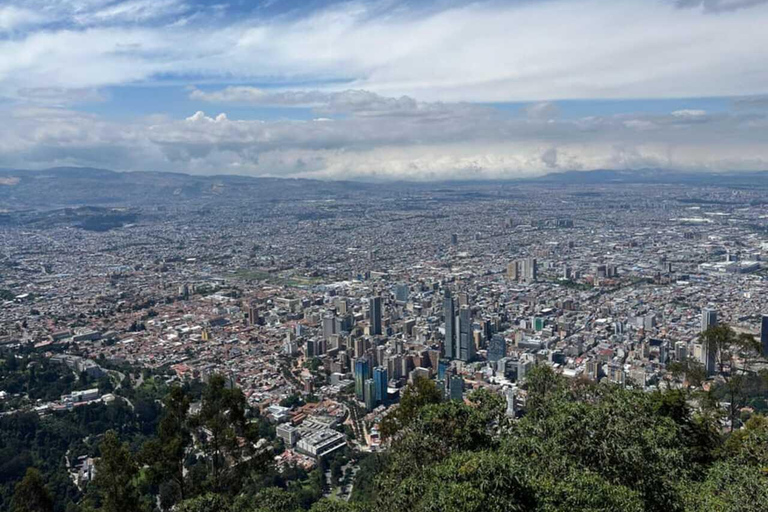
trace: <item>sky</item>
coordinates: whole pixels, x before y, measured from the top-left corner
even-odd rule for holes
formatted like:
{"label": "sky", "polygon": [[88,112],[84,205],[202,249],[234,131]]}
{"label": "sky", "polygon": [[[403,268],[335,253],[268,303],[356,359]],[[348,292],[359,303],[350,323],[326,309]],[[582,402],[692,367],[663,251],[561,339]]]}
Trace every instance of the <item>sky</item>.
{"label": "sky", "polygon": [[410,0],[335,1],[299,0],[0,0],[0,168],[33,169],[60,166],[94,166],[108,169],[380,181],[389,180],[508,179],[570,170],[655,168],[691,172],[725,172],[768,169],[768,0],[510,0],[506,1]]}

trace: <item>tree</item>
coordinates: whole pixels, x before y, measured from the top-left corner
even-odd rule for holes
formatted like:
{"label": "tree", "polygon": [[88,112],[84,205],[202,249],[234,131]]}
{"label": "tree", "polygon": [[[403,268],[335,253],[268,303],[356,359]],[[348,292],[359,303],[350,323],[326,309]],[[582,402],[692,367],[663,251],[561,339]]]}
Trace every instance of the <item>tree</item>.
{"label": "tree", "polygon": [[386,415],[381,424],[380,429],[381,434],[384,439],[392,437],[412,422],[415,418],[419,409],[428,404],[436,404],[442,402],[442,394],[433,381],[422,377],[418,377],[406,387],[401,398],[399,406],[393,411]]}
{"label": "tree", "polygon": [[100,447],[101,456],[96,465],[96,475],[93,482],[101,499],[103,512],[122,512],[139,510],[139,499],[134,480],[138,474],[138,467],[126,442],[121,444],[115,431],[110,430],[105,435]]}
{"label": "tree", "polygon": [[[738,420],[738,411],[744,405],[747,376],[753,373],[751,367],[756,357],[760,352],[760,343],[750,334],[744,333],[738,334],[727,324],[719,324],[704,331],[700,336],[705,346],[713,346],[716,351],[716,361],[720,375],[724,382],[723,386],[728,402],[728,418],[731,432]],[[728,372],[724,371],[727,366]]]}
{"label": "tree", "polygon": [[44,484],[43,479],[40,473],[36,468],[28,468],[24,477],[16,486],[14,492],[11,510],[14,512],[52,512],[54,509],[54,503],[50,493]]}
{"label": "tree", "polygon": [[217,494],[209,493],[190,499],[182,501],[174,508],[174,512],[211,512],[226,511],[228,508],[228,503],[223,497]]}
{"label": "tree", "polygon": [[211,470],[211,482],[213,491],[220,491],[222,487],[222,475],[226,466],[227,458],[237,461],[240,457],[241,452],[237,436],[243,434],[245,427],[245,416],[246,400],[241,390],[237,388],[228,389],[224,376],[218,375],[213,375],[203,393],[201,410],[197,419],[199,426],[209,433],[204,438],[204,448]]}
{"label": "tree", "polygon": [[151,477],[157,484],[168,483],[172,485],[172,491],[166,495],[170,498],[170,503],[165,500],[164,506],[171,505],[177,501],[182,501],[187,497],[185,485],[184,466],[187,450],[192,440],[188,422],[189,418],[190,397],[186,389],[180,386],[173,386],[164,400],[164,412],[157,430],[157,436],[146,443],[142,450],[143,454],[142,458],[150,465]]}

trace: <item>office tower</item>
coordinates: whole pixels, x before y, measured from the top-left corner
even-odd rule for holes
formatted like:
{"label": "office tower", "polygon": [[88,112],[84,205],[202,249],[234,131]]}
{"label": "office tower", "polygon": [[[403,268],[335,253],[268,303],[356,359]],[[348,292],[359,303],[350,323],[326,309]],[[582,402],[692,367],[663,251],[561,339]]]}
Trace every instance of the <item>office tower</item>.
{"label": "office tower", "polygon": [[327,315],[322,318],[323,337],[327,342],[335,334],[337,334],[335,317],[332,315]]}
{"label": "office tower", "polygon": [[491,362],[496,362],[506,356],[506,340],[504,336],[500,334],[496,334],[492,336],[489,344],[488,355],[488,360]]}
{"label": "office tower", "polygon": [[408,300],[409,292],[409,288],[407,284],[397,284],[395,287],[395,298],[397,302],[402,303],[406,303]]}
{"label": "office tower", "polygon": [[455,234],[455,233],[451,235],[451,245],[456,246],[458,245],[458,234]]}
{"label": "office tower", "polygon": [[365,356],[356,360],[355,365],[354,377],[355,383],[355,391],[356,397],[360,400],[364,400],[365,396],[365,382],[369,377],[369,363]]}
{"label": "office tower", "polygon": [[528,258],[526,261],[526,281],[533,282],[537,280],[537,262],[536,258]]}
{"label": "office tower", "polygon": [[587,377],[591,380],[595,380],[595,381],[599,380],[601,376],[601,372],[600,363],[595,360],[589,360],[586,364],[586,373]]}
{"label": "office tower", "polygon": [[449,395],[451,400],[463,401],[464,380],[460,375],[455,375],[450,378],[449,385]]}
{"label": "office tower", "polygon": [[508,280],[515,281],[518,279],[518,261],[512,261],[507,266],[507,270],[506,274]]}
{"label": "office tower", "polygon": [[306,345],[305,357],[308,359],[315,356],[315,345],[314,340],[307,340]]}
{"label": "office tower", "polygon": [[366,338],[359,337],[354,340],[354,356],[357,358],[363,357],[365,353],[367,347]]}
{"label": "office tower", "polygon": [[572,279],[571,278],[571,269],[569,266],[565,265],[563,267],[563,276],[562,274],[563,279],[568,280]]}
{"label": "office tower", "polygon": [[456,357],[455,348],[456,344],[455,325],[455,306],[454,301],[449,290],[446,288],[443,303],[443,313],[445,321],[445,330],[444,353],[445,357],[449,359],[453,359]]}
{"label": "office tower", "polygon": [[347,300],[344,298],[337,298],[334,302],[337,312],[341,315],[345,315],[347,312],[348,307]]}
{"label": "office tower", "polygon": [[376,296],[369,299],[370,315],[371,335],[382,335],[382,299],[380,296]]}
{"label": "office tower", "polygon": [[386,352],[387,348],[386,345],[380,345],[375,347],[374,354],[375,358],[375,362],[377,366],[384,366],[386,362]]}
{"label": "office tower", "polygon": [[701,319],[701,332],[704,332],[711,327],[717,325],[717,314],[715,310],[707,309],[703,309]]}
{"label": "office tower", "polygon": [[468,306],[462,306],[459,311],[459,330],[458,334],[459,348],[459,359],[466,362],[474,360],[475,353],[474,340],[472,336],[472,331],[471,312]]}
{"label": "office tower", "polygon": [[[705,365],[706,374],[709,376],[713,375],[716,371],[716,353],[717,349],[713,344],[704,342],[704,360],[701,362]],[[707,309],[702,310],[701,327],[701,333],[717,325],[717,314],[715,310]]]}
{"label": "office tower", "polygon": [[768,315],[762,315],[761,332],[761,341],[762,353],[764,357],[768,357]]}
{"label": "office tower", "polygon": [[675,343],[675,359],[678,361],[684,361],[687,357],[687,343],[683,341],[679,341]]}
{"label": "office tower", "polygon": [[375,395],[376,402],[380,403],[387,399],[387,395],[388,375],[387,368],[379,366],[374,369]]}
{"label": "office tower", "polygon": [[448,361],[444,360],[440,360],[438,363],[437,378],[444,381],[450,364]]}
{"label": "office tower", "polygon": [[528,373],[532,370],[533,366],[533,362],[529,360],[519,360],[517,366],[517,381],[520,382],[524,381]]}
{"label": "office tower", "polygon": [[256,307],[252,305],[250,305],[248,311],[248,324],[252,326],[258,324],[259,318],[258,311]]}
{"label": "office tower", "polygon": [[364,400],[367,411],[372,411],[376,405],[376,385],[374,379],[367,379],[364,384]]}
{"label": "office tower", "polygon": [[398,380],[403,376],[402,369],[402,361],[403,359],[401,355],[396,354],[388,359],[388,363],[387,365],[388,371],[388,375],[392,377],[393,379]]}

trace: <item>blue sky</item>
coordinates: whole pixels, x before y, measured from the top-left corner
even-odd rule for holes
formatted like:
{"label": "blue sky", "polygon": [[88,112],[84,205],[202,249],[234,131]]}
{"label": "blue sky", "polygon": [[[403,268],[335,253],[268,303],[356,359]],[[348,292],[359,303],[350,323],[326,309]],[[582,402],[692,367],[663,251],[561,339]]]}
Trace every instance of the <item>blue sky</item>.
{"label": "blue sky", "polygon": [[768,47],[768,0],[535,0],[462,2],[457,0],[298,1],[108,0],[10,0],[0,2],[0,112],[6,120],[0,134],[0,167],[37,168],[59,165],[96,165],[121,170],[156,169],[208,174],[227,173],[331,179],[444,179],[517,177],[564,170],[656,167],[699,172],[768,169],[768,58],[758,49]]}

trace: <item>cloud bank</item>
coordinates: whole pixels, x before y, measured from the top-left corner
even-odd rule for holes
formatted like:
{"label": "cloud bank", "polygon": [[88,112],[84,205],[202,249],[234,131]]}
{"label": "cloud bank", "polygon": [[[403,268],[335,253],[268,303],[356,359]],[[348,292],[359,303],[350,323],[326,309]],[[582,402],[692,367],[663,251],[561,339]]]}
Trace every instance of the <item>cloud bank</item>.
{"label": "cloud bank", "polygon": [[[210,2],[199,0],[17,0],[0,7],[0,166],[96,165],[119,169],[149,169],[279,176],[376,179],[504,178],[568,169],[661,167],[697,171],[767,169],[766,100],[768,96],[768,63],[762,48],[768,47],[768,2],[759,0],[572,0],[408,2],[402,0],[313,2]],[[623,114],[596,112],[575,116],[562,116],[562,100],[658,99],[731,97],[731,107],[724,111],[679,105],[662,112],[638,113],[628,106]],[[133,99],[143,106],[139,115],[117,115],[120,100],[111,94],[116,87],[133,87]],[[186,108],[184,115],[167,116],[158,91],[175,87]],[[261,115],[264,109],[282,109],[283,116]],[[526,106],[511,108],[508,102],[524,102]]]}

